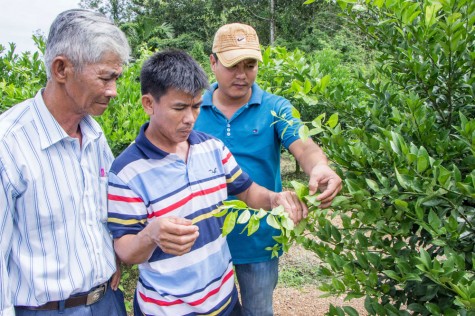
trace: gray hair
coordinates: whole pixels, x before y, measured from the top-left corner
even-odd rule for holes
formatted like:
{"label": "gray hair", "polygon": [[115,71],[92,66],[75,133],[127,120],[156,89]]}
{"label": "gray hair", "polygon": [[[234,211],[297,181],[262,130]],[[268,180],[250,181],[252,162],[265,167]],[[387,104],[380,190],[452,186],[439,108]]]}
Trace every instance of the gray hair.
{"label": "gray hair", "polygon": [[103,14],[83,9],[74,9],[62,12],[56,18],[51,25],[46,45],[46,49],[44,58],[47,77],[50,80],[52,63],[55,57],[59,56],[63,56],[69,59],[75,68],[80,72],[85,65],[100,62],[105,53],[112,53],[117,55],[121,59],[124,64],[129,60],[130,52],[130,47],[124,33],[105,16]]}
{"label": "gray hair", "polygon": [[180,50],[168,50],[156,53],[143,63],[140,78],[142,95],[149,93],[158,101],[160,97],[167,93],[170,88],[190,94],[195,97],[209,87],[208,76],[200,65],[189,55],[185,52]]}

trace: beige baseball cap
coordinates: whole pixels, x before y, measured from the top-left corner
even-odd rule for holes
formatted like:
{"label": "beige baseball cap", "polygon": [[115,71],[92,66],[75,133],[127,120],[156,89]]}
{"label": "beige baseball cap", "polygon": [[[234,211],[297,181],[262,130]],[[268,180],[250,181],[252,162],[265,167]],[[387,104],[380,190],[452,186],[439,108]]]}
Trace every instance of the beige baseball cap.
{"label": "beige baseball cap", "polygon": [[234,23],[230,24],[227,24],[219,28],[216,33],[214,39],[212,51],[214,53],[218,56],[219,61],[226,67],[230,67],[245,59],[255,59],[262,62],[262,56],[260,48],[259,41],[256,31],[251,26],[238,23]]}

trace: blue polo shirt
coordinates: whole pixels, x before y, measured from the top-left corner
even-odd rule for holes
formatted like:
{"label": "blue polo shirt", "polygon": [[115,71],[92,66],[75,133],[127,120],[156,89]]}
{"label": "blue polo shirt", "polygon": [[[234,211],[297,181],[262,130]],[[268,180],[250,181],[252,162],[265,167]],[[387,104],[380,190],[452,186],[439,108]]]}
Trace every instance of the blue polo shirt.
{"label": "blue polo shirt", "polygon": [[[281,145],[287,148],[298,139],[299,120],[292,118],[292,107],[289,101],[284,98],[271,94],[261,89],[255,82],[252,87],[252,94],[249,102],[243,106],[228,120],[212,103],[212,95],[218,86],[216,82],[203,96],[203,104],[194,128],[212,135],[220,139],[232,153],[239,165],[256,183],[273,191],[280,192],[282,188],[280,165],[280,159]],[[251,236],[247,236],[247,232],[240,234],[245,225],[237,225],[233,231],[228,237],[228,242],[234,263],[241,264],[266,261],[271,259],[271,252],[264,248],[273,246],[275,242],[272,237],[280,234],[279,231],[267,225],[266,221],[262,220],[258,231]],[[296,122],[290,127],[287,122],[280,120],[272,115],[272,111],[288,119],[292,119]]]}

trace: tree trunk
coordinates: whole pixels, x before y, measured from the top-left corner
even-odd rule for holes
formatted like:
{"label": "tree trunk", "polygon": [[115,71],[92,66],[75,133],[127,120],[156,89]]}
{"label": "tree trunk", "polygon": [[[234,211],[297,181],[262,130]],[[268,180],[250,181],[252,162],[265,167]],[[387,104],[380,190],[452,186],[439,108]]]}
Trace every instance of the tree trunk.
{"label": "tree trunk", "polygon": [[275,0],[269,0],[270,4],[270,35],[269,37],[270,45],[273,46],[275,39]]}

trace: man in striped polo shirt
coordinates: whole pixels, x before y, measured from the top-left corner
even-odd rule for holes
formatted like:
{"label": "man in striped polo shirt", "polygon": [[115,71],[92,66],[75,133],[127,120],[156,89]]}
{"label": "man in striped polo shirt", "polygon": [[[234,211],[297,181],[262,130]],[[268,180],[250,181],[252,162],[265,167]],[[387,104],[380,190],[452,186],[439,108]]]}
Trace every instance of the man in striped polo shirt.
{"label": "man in striped polo shirt", "polygon": [[121,316],[126,314],[122,294],[117,289],[119,277],[111,237],[107,227],[107,173],[113,157],[102,130],[91,115],[102,115],[111,99],[116,96],[116,81],[122,71],[122,66],[129,58],[130,49],[124,33],[102,14],[80,9],[66,11],[58,15],[51,27],[46,44],[45,65],[48,80],[45,88],[40,90],[35,97],[14,106],[0,116],[0,315],[34,315],[38,316],[63,315],[98,315]]}
{"label": "man in striped polo shirt", "polygon": [[208,87],[208,78],[200,66],[188,55],[181,51],[165,51],[154,55],[144,63],[141,74],[142,106],[151,119],[142,128],[135,142],[130,146],[114,161],[109,174],[109,226],[115,240],[115,249],[120,259],[129,264],[139,264],[139,278],[137,286],[135,310],[136,315],[241,315],[238,301],[231,258],[226,239],[220,235],[224,219],[212,216],[229,194],[237,196],[252,207],[270,209],[282,204],[296,222],[306,215],[307,209],[292,192],[274,193],[255,183],[240,169],[230,151],[217,139],[192,129],[202,102],[201,92]]}

